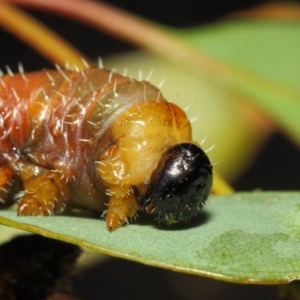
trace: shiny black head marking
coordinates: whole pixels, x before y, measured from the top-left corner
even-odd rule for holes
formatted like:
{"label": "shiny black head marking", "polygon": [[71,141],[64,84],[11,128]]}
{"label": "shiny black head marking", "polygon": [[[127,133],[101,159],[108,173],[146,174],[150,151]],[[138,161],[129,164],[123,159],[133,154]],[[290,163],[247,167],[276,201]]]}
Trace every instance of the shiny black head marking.
{"label": "shiny black head marking", "polygon": [[152,174],[149,188],[147,192],[140,200],[140,206],[147,211],[156,214],[159,222],[170,224],[187,220],[198,213],[203,206],[210,193],[212,185],[212,167],[208,157],[203,150],[194,144],[186,143],[176,145],[166,151],[162,156],[156,169]]}

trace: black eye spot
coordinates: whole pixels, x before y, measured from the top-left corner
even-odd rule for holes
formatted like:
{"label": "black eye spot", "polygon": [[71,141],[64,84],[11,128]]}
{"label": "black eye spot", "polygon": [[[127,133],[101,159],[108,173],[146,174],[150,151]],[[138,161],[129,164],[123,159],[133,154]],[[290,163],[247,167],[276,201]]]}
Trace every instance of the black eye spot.
{"label": "black eye spot", "polygon": [[200,183],[195,186],[196,191],[198,191],[205,187],[205,184],[204,183]]}
{"label": "black eye spot", "polygon": [[212,185],[212,168],[209,159],[203,150],[194,144],[185,143],[176,145],[164,153],[156,169],[151,176],[151,182],[148,190],[146,194],[140,201],[141,206],[147,209],[147,205],[152,207],[152,212],[156,214],[158,221],[168,223],[174,223],[187,220],[198,213],[203,206],[210,193]]}

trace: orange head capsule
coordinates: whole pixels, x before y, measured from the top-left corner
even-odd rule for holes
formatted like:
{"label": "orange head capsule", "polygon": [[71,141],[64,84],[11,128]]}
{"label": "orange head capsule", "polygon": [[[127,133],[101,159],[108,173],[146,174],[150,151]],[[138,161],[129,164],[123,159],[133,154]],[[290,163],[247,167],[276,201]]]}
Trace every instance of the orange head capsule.
{"label": "orange head capsule", "polygon": [[150,211],[157,215],[157,221],[170,224],[187,220],[198,213],[203,206],[209,195],[212,185],[212,166],[207,156],[203,150],[194,144],[186,143],[182,143],[174,146],[166,151],[162,156],[156,169],[152,174],[150,184],[147,193],[143,197],[139,199],[139,203],[146,211]]}

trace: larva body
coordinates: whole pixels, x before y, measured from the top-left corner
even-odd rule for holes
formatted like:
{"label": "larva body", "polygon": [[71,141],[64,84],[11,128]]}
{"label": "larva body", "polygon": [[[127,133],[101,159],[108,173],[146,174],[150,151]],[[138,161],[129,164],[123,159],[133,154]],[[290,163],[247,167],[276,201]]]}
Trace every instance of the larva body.
{"label": "larva body", "polygon": [[48,215],[62,210],[67,206],[81,206],[104,212],[105,210],[107,226],[110,230],[119,227],[140,209],[156,214],[158,219],[170,223],[185,220],[196,214],[203,205],[210,191],[212,183],[212,168],[206,155],[192,140],[190,123],[185,114],[179,107],[166,101],[157,89],[145,81],[139,82],[104,69],[92,68],[81,72],[63,70],[7,75],[1,78],[0,91],[0,200],[4,205],[12,202],[16,193],[21,199],[18,205],[18,215]]}

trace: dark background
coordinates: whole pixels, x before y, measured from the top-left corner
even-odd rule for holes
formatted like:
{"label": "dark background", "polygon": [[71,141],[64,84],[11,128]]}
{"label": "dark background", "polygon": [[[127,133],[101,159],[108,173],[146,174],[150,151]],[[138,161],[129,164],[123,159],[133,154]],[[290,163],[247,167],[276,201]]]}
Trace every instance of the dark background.
{"label": "dark background", "polygon": [[[120,297],[130,299],[198,299],[228,299],[276,299],[276,288],[265,286],[248,286],[236,285],[182,274],[178,274],[163,270],[149,267],[123,260],[113,259],[103,265],[97,266],[87,272],[85,278],[78,283],[78,293],[89,299],[104,299],[115,299]],[[107,2],[136,14],[160,23],[176,27],[185,27],[202,24],[207,24],[218,21],[226,14],[253,7],[258,4],[266,3],[271,1],[247,0],[242,1],[216,0],[209,0],[198,1],[194,0],[176,1],[164,0],[156,1],[150,0],[136,1],[112,0]],[[299,189],[300,161],[299,150],[278,132],[270,139],[252,167],[233,184],[237,190],[249,190],[260,188],[267,190],[292,190]],[[132,49],[134,48],[82,24],[50,14],[30,10],[29,12],[67,39],[87,56],[93,58]],[[4,31],[0,29],[0,68],[4,69],[5,65],[9,65],[13,71],[17,71],[17,63],[22,62],[26,71],[36,70],[43,68],[52,68],[53,64],[47,61],[34,51]],[[192,290],[196,285],[200,289],[202,294],[195,294],[195,298],[184,298],[175,292],[174,286],[179,286],[184,290]],[[214,295],[209,295],[210,291]]]}

